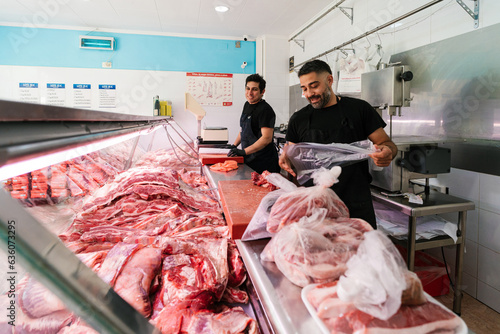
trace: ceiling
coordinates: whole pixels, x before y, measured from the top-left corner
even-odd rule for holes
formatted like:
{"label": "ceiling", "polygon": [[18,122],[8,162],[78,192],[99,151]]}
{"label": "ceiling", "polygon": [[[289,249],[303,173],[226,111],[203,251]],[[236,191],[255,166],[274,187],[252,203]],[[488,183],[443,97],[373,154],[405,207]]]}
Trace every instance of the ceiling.
{"label": "ceiling", "polygon": [[[241,37],[248,34],[249,39],[264,35],[276,35],[289,36],[326,8],[331,6],[337,1],[325,0],[0,0],[0,25],[23,25],[30,24],[40,28],[53,27],[66,27],[78,29],[127,30],[133,32],[176,34],[212,35],[230,37]],[[226,5],[230,9],[225,13],[219,13],[214,10],[215,5]]]}

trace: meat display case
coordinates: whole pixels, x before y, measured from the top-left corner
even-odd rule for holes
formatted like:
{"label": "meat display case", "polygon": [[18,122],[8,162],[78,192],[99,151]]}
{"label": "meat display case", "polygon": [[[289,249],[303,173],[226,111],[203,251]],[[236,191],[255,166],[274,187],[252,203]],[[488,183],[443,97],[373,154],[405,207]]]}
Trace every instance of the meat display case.
{"label": "meat display case", "polygon": [[[141,145],[151,149],[154,145],[154,137],[159,130],[169,131],[179,139],[187,136],[171,117],[137,116],[9,101],[0,101],[0,180],[5,188],[7,179],[100,150],[113,150],[117,146],[125,143],[129,158],[124,160],[124,170],[128,168]],[[10,283],[17,283],[22,273],[27,272],[40,282],[62,301],[66,307],[102,333],[160,333],[157,329],[145,318],[117,294],[62,243],[60,239],[29,212],[27,208],[3,189],[0,189],[0,232],[3,258],[0,262],[4,271],[12,280],[2,282],[2,293],[17,293]],[[33,201],[48,200],[39,198]]]}

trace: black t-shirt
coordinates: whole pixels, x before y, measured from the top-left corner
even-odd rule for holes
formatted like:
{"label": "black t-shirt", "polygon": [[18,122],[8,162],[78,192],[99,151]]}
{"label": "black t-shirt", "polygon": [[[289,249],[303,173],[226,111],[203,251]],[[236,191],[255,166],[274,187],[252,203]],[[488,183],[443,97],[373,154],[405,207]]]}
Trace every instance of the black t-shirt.
{"label": "black t-shirt", "polygon": [[262,136],[261,127],[274,128],[276,117],[275,113],[271,106],[263,99],[255,104],[251,104],[246,102],[243,108],[243,113],[248,115],[252,115],[251,121],[251,125],[252,131],[257,138],[259,138]]}
{"label": "black t-shirt", "polygon": [[[290,119],[286,136],[286,140],[295,143],[306,142],[306,132],[310,129],[315,129],[325,131],[331,130],[332,124],[347,122],[351,130],[352,138],[340,138],[339,143],[349,143],[357,141],[366,140],[370,134],[379,128],[383,128],[387,125],[377,112],[366,101],[358,99],[346,97],[341,97],[337,104],[326,108],[318,109],[314,109],[310,104],[293,114]],[[338,112],[342,108],[346,113]],[[321,144],[330,144],[324,142]]]}
{"label": "black t-shirt", "polygon": [[[365,101],[353,98],[342,97],[335,106],[315,110],[310,104],[293,114],[289,122],[286,140],[294,143],[311,142],[324,144],[337,143],[350,143],[367,139],[369,135],[378,129],[387,125],[374,109]],[[371,177],[368,171],[368,162],[365,160],[360,162],[342,167],[342,172],[339,178],[339,182],[333,185],[332,188],[338,196],[342,199],[349,209],[351,218],[361,218],[367,221],[376,229],[376,226],[369,185],[371,181]],[[307,186],[312,185],[312,180],[304,185]]]}

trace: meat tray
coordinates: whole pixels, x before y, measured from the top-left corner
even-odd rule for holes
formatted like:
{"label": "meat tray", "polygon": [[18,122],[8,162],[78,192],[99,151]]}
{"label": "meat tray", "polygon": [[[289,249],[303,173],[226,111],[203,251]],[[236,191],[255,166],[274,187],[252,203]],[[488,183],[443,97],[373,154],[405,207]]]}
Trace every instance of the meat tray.
{"label": "meat tray", "polygon": [[[330,332],[322,320],[317,316],[317,312],[313,305],[308,301],[307,296],[308,292],[320,284],[309,284],[302,289],[301,293],[301,297],[303,302],[311,316],[314,320],[320,329],[322,334],[330,334]],[[464,321],[460,317],[460,326],[456,330],[455,334],[468,334],[468,329]],[[425,297],[426,295],[427,300],[437,305],[450,312],[452,312],[442,304],[425,292],[424,291]]]}

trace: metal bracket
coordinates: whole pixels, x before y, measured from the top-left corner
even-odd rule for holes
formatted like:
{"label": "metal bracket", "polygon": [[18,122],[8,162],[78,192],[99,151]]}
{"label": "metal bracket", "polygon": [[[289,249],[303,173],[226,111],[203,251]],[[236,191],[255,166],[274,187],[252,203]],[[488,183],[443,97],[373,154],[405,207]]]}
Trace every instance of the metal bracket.
{"label": "metal bracket", "polygon": [[302,48],[303,52],[305,51],[305,40],[303,40],[293,39],[294,42]]}
{"label": "metal bracket", "polygon": [[[338,7],[343,14],[344,12],[344,15],[348,17],[351,21],[351,25],[353,25],[353,8],[349,7]],[[351,13],[350,14],[346,11],[347,10],[345,9],[350,10]]]}
{"label": "metal bracket", "polygon": [[474,2],[474,10],[472,10],[462,1],[464,0],[456,0],[459,5],[469,14],[474,21],[474,28],[478,28],[479,26],[479,0],[473,0]]}

